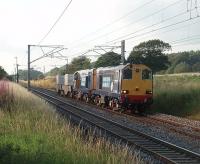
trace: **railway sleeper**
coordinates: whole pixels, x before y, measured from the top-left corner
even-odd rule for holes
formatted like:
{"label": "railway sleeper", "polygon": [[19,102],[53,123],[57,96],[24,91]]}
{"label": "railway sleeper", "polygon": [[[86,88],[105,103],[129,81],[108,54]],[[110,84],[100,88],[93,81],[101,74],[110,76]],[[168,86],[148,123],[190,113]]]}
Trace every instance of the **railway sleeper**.
{"label": "railway sleeper", "polygon": [[176,155],[176,156],[180,155],[180,153],[174,152],[159,152],[160,154],[165,155]]}
{"label": "railway sleeper", "polygon": [[146,140],[137,140],[135,141],[139,144],[146,145],[154,145],[161,146],[152,142],[150,142]]}
{"label": "railway sleeper", "polygon": [[142,145],[142,142],[143,144],[146,140],[137,139],[139,140],[135,139],[128,139],[128,142],[133,142],[137,144]]}
{"label": "railway sleeper", "polygon": [[154,150],[152,149],[156,150],[160,150],[161,148],[157,146],[152,145],[154,146],[148,145],[141,145],[144,147],[148,149]]}
{"label": "railway sleeper", "polygon": [[153,147],[155,148],[149,147],[147,148],[146,146],[145,148],[149,149],[147,150],[155,151],[157,153],[156,151],[161,149],[159,148]]}
{"label": "railway sleeper", "polygon": [[125,138],[127,138],[129,140],[134,140],[138,142],[141,142],[139,141],[143,142],[147,142],[147,140],[144,140],[136,136],[125,136]]}
{"label": "railway sleeper", "polygon": [[176,162],[177,163],[184,163],[191,164],[193,162],[194,163],[198,163],[199,164],[199,161],[193,159],[183,158],[168,158]]}
{"label": "railway sleeper", "polygon": [[136,135],[130,133],[126,134],[128,133],[119,133],[119,135],[128,139],[130,138],[130,139],[134,138],[132,139],[138,139],[140,138]]}
{"label": "railway sleeper", "polygon": [[190,157],[182,156],[174,156],[170,155],[169,157],[169,155],[165,155],[166,157],[172,159],[172,160],[181,161],[189,161],[193,160],[193,162],[197,162],[197,160],[189,158]]}
{"label": "railway sleeper", "polygon": [[185,164],[199,164],[199,162],[197,161],[192,160],[190,161],[182,161],[176,163]]}

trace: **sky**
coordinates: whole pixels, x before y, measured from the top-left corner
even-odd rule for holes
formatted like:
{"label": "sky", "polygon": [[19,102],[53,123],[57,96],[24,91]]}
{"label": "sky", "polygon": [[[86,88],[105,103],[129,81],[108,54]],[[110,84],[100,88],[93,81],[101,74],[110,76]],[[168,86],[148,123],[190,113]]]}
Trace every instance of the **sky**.
{"label": "sky", "polygon": [[[170,0],[166,1],[162,0],[73,0],[69,7],[61,18],[44,40],[40,43],[41,40],[47,33],[70,1],[71,0],[0,0],[0,18],[1,22],[0,31],[0,65],[10,74],[15,72],[16,56],[19,65],[19,69],[27,69],[27,45],[55,45],[63,45],[67,49],[63,50],[61,54],[67,57],[69,63],[73,58],[83,54],[89,50],[93,49],[97,46],[112,46],[119,47],[121,40],[125,40],[126,56],[127,58],[133,47],[144,41],[152,39],[160,39],[168,43],[172,46],[171,52],[177,52],[200,49],[200,0]],[[45,58],[31,64],[31,67],[42,72],[46,72],[56,66],[58,67],[67,63],[67,60],[61,60],[54,58]],[[38,47],[31,47],[31,61],[43,55],[42,50]],[[104,50],[96,52],[91,52],[86,54],[92,61],[96,60],[99,55],[98,53],[103,54]],[[43,48],[44,52],[52,51],[52,48]],[[120,54],[120,47],[113,50]]]}

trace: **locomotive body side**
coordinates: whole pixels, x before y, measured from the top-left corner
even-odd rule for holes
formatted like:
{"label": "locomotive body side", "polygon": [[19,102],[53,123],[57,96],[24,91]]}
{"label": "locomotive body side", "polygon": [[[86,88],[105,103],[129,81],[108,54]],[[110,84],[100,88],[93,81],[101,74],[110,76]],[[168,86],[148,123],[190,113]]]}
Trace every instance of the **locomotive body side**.
{"label": "locomotive body side", "polygon": [[120,95],[121,80],[120,79],[121,75],[121,71],[124,66],[122,65],[114,67],[102,67],[97,69],[96,87],[96,89],[93,93],[97,95],[104,96],[113,97],[118,98]]}
{"label": "locomotive body side", "polygon": [[91,95],[91,91],[95,89],[95,83],[94,83],[96,80],[96,69],[89,69],[85,70],[82,70],[75,72],[74,77],[74,83],[73,92],[74,92],[73,94],[78,96],[79,99],[83,98],[87,98],[87,100],[90,95]]}
{"label": "locomotive body side", "polygon": [[[96,69],[92,69],[82,70],[78,71],[73,74],[73,86],[70,79],[70,86],[72,87],[66,90],[70,92],[71,97],[84,100],[88,102],[92,102],[98,105],[103,105],[112,109],[129,109],[133,111],[137,110],[139,112],[145,109],[152,104],[153,100],[153,84],[152,73],[151,69],[146,66],[142,64],[128,64],[124,65],[121,65],[113,67],[103,67]],[[69,80],[68,76],[65,80]],[[58,85],[59,90],[60,85]],[[70,77],[71,80],[71,74]]]}
{"label": "locomotive body side", "polygon": [[64,90],[63,88],[64,84],[64,76],[62,75],[57,75],[56,78],[56,92],[60,94],[63,94]]}

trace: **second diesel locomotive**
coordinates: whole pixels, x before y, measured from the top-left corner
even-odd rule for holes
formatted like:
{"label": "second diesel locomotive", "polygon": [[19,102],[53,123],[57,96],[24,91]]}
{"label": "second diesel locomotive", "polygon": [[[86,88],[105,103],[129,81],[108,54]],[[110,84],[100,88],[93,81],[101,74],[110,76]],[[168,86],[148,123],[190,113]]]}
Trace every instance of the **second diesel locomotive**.
{"label": "second diesel locomotive", "polygon": [[124,110],[129,109],[133,111],[143,112],[144,110],[152,104],[153,100],[153,79],[152,72],[150,68],[142,64],[125,64],[127,65],[122,65],[111,67],[101,67],[96,69],[92,69],[82,70],[78,71],[73,74],[67,74],[63,77],[59,75],[57,77],[57,90],[59,93],[87,101],[88,102],[90,101],[98,105],[103,105],[112,109],[122,109]]}

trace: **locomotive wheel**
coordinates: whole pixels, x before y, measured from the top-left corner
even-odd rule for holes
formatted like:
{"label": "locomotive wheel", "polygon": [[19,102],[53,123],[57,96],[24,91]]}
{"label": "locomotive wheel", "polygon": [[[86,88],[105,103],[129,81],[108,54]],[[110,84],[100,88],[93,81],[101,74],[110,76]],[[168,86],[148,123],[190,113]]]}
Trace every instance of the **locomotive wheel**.
{"label": "locomotive wheel", "polygon": [[83,101],[87,102],[87,95],[85,93],[82,97]]}
{"label": "locomotive wheel", "polygon": [[98,101],[98,96],[95,96],[94,99],[94,104],[97,105]]}
{"label": "locomotive wheel", "polygon": [[137,111],[139,111],[139,115],[144,116],[146,115],[145,110],[145,106],[140,106],[139,110]]}

